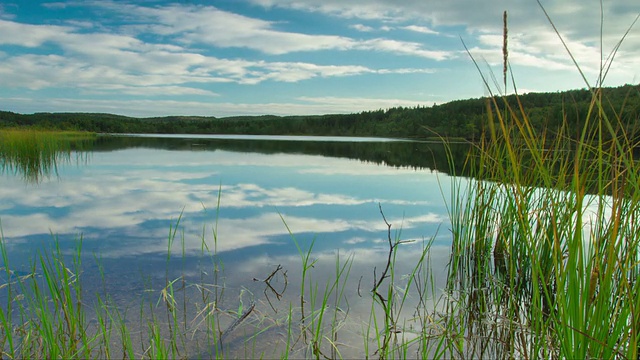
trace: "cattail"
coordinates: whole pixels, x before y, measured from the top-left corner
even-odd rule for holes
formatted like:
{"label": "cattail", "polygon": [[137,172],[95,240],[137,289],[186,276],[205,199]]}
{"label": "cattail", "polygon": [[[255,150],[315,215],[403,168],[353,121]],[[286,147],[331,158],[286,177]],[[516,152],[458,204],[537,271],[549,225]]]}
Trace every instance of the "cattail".
{"label": "cattail", "polygon": [[503,72],[504,86],[505,96],[507,91],[507,74],[508,66],[507,68],[508,60],[508,49],[507,47],[508,43],[507,41],[508,37],[507,14],[506,9],[503,14],[503,50],[502,48],[503,54]]}

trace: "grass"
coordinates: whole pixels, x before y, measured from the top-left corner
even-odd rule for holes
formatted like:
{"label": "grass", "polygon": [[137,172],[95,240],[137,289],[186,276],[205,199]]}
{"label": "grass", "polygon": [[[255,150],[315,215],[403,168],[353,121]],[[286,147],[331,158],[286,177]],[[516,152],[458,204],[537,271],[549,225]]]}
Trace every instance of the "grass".
{"label": "grass", "polygon": [[26,128],[7,129],[0,129],[0,172],[14,173],[20,175],[28,182],[37,183],[43,179],[57,173],[57,164],[62,161],[70,162],[72,151],[85,149],[95,137],[95,134],[80,132],[68,132],[41,130]]}
{"label": "grass", "polygon": [[[373,280],[370,289],[352,277],[353,256],[336,253],[330,277],[320,276],[322,264],[313,252],[313,241],[306,246],[288,228],[299,255],[299,268],[291,275],[279,265],[269,275],[253,280],[264,287],[264,297],[246,288],[237,289],[225,283],[224,266],[217,254],[217,214],[211,232],[214,248],[209,250],[206,227],[202,229],[202,259],[213,272],[192,283],[184,274],[176,276],[167,270],[174,259],[174,245],[185,238],[179,230],[181,215],[169,232],[164,286],[147,290],[154,296],[141,299],[136,330],[127,321],[131,314],[117,307],[107,293],[88,300],[82,290],[82,240],[71,257],[63,255],[57,246],[35,257],[29,274],[18,276],[11,270],[4,238],[0,241],[3,269],[0,346],[3,358],[43,357],[50,358],[113,357],[134,358],[224,358],[228,357],[337,358],[354,356],[384,358],[638,358],[640,323],[640,255],[640,236],[637,222],[640,217],[640,163],[632,156],[637,144],[631,142],[625,129],[629,119],[609,116],[608,101],[598,87],[592,88],[592,104],[579,132],[569,132],[567,125],[551,136],[534,130],[522,105],[511,106],[499,96],[488,99],[486,133],[464,164],[474,173],[472,178],[454,178],[451,199],[447,199],[452,239],[447,281],[440,296],[430,266],[431,240],[426,240],[409,273],[402,274],[397,256],[405,244],[399,229],[394,236],[381,207],[382,220],[388,227],[386,261],[371,269]],[[359,319],[350,309],[355,301],[369,303],[368,319]],[[282,297],[290,282],[300,284],[294,298]],[[358,324],[362,343],[354,341],[349,324]],[[97,313],[93,326],[87,320],[89,311]],[[358,298],[346,294],[357,287]],[[507,63],[506,41],[503,55]]]}
{"label": "grass", "polygon": [[609,102],[598,87],[590,87],[592,91],[591,106],[578,133],[570,135],[567,124],[551,137],[534,131],[522,106],[513,107],[496,96],[487,102],[487,135],[477,146],[476,156],[469,159],[469,166],[476,170],[474,180],[467,183],[459,180],[450,205],[453,239],[449,280],[446,318],[450,328],[461,331],[465,339],[464,348],[453,340],[445,344],[447,352],[465,357],[528,358],[638,358],[639,298],[633,295],[638,291],[636,279],[640,273],[638,250],[640,242],[635,221],[640,214],[639,179],[640,166],[632,151],[639,145],[631,142],[625,128],[629,119],[607,117],[608,113],[618,114],[620,109],[607,109]]}
{"label": "grass", "polygon": [[[472,160],[482,173],[469,183],[459,183],[450,210],[453,235],[452,253],[456,255],[451,262],[449,289],[451,294],[448,318],[463,330],[465,338],[479,341],[465,341],[464,357],[536,358],[542,357],[577,358],[638,358],[638,309],[640,302],[636,296],[640,240],[635,221],[640,213],[638,186],[639,165],[631,152],[636,145],[627,142],[623,134],[613,130],[622,119],[607,119],[599,109],[605,100],[597,90],[593,93],[593,119],[599,124],[591,129],[585,128],[577,139],[560,134],[553,143],[542,143],[541,137],[528,133],[526,113],[517,109],[506,108],[496,101],[488,107],[489,119],[497,130],[488,141],[478,145],[479,156]],[[567,142],[574,145],[574,152],[561,151]],[[451,352],[458,351],[454,343],[448,346]]]}

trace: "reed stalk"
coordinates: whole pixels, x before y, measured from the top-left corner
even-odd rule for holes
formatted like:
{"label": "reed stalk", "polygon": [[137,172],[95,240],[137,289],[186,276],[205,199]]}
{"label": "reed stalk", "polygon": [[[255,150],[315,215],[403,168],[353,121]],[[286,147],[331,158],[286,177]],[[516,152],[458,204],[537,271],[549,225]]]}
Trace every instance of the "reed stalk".
{"label": "reed stalk", "polygon": [[[610,103],[600,89],[592,87],[591,105],[577,132],[573,133],[566,122],[552,138],[535,130],[518,98],[514,106],[502,98],[493,96],[487,100],[487,131],[468,162],[474,178],[468,182],[456,181],[450,212],[454,237],[449,282],[450,304],[445,315],[449,332],[463,332],[468,340],[462,350],[465,357],[526,358],[552,357],[557,358],[636,358],[638,349],[636,330],[638,299],[629,296],[639,272],[637,248],[640,242],[634,221],[638,216],[638,163],[633,156],[634,145],[625,132],[627,119],[606,114],[620,114],[620,109],[606,108]],[[502,49],[507,69],[506,49]],[[445,348],[455,348],[445,342]]]}

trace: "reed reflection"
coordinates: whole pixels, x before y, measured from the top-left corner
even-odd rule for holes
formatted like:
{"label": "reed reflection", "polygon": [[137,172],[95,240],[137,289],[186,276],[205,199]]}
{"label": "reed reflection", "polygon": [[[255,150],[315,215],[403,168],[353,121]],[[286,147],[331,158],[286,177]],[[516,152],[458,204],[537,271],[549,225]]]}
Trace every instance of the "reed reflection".
{"label": "reed reflection", "polygon": [[58,163],[69,163],[73,160],[86,161],[87,157],[81,152],[90,148],[95,139],[95,135],[84,133],[61,132],[30,130],[0,130],[0,173],[12,174],[20,176],[28,183],[38,183],[52,175],[58,175]]}

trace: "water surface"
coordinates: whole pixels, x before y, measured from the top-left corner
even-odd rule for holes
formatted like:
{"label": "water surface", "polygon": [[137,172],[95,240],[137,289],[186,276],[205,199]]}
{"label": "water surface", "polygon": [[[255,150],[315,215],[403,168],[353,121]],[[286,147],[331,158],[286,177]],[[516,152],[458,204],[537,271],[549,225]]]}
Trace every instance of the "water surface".
{"label": "water surface", "polygon": [[[391,237],[408,241],[399,249],[396,269],[400,275],[411,271],[428,239],[434,239],[430,264],[440,280],[444,274],[451,238],[444,199],[448,200],[451,181],[442,147],[438,145],[390,139],[353,138],[327,139],[285,137],[164,136],[106,136],[97,141],[91,153],[83,154],[83,161],[59,164],[55,174],[34,185],[13,174],[0,174],[0,220],[12,268],[28,272],[37,252],[52,245],[56,239],[63,252],[72,253],[75,245],[82,239],[84,289],[88,294],[109,293],[121,304],[135,308],[141,297],[157,298],[168,277],[184,275],[196,281],[213,275],[211,256],[224,265],[224,282],[228,289],[230,308],[242,296],[260,304],[266,314],[269,301],[284,304],[299,297],[300,257],[296,243],[304,250],[313,245],[315,279],[322,285],[334,276],[336,256],[353,261],[347,291],[351,311],[354,341],[362,341],[361,324],[369,317],[371,302],[368,295],[376,268],[379,273],[387,261],[389,233],[380,210],[391,225]],[[280,285],[287,283],[286,296],[279,301],[267,297],[264,284],[253,279],[264,279],[278,264],[288,273],[287,278],[280,278]],[[176,231],[170,260],[167,256],[171,231]]]}

